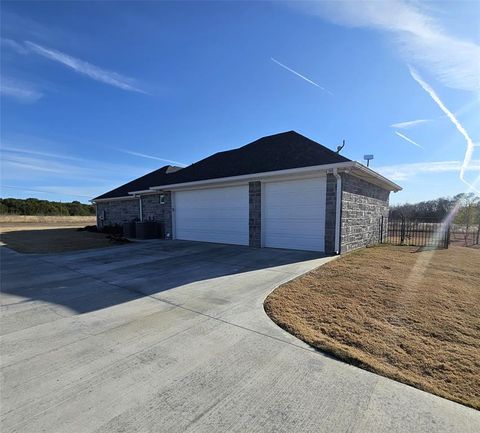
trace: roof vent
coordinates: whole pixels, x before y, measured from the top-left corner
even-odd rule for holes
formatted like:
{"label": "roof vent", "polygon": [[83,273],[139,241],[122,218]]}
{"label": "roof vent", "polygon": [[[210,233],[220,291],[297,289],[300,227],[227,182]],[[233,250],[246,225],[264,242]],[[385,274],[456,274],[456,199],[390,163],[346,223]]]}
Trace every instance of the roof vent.
{"label": "roof vent", "polygon": [[167,174],[173,173],[178,171],[182,169],[184,167],[172,166],[168,166],[168,167],[165,172]]}

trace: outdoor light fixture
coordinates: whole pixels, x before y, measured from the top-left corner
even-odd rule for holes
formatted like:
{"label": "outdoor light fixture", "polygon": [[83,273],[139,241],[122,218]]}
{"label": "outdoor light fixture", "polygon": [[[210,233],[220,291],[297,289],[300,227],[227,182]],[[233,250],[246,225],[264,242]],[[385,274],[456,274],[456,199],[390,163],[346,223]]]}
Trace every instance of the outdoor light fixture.
{"label": "outdoor light fixture", "polygon": [[163,204],[161,205],[165,204],[165,196],[164,194],[160,194],[160,196],[159,200],[160,204]]}
{"label": "outdoor light fixture", "polygon": [[364,158],[367,162],[367,165],[365,166],[369,167],[369,162],[374,159],[374,155],[372,154],[366,154],[365,156],[364,154]]}

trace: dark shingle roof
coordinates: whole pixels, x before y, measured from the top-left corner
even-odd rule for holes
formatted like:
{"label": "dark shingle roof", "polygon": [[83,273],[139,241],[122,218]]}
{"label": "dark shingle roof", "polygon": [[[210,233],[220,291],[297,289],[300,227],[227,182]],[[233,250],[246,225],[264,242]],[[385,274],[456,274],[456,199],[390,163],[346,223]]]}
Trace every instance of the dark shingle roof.
{"label": "dark shingle roof", "polygon": [[173,173],[157,173],[166,168],[165,167],[126,184],[97,198],[108,198],[128,195],[128,192],[148,189],[149,187],[243,175],[296,168],[337,163],[351,161],[346,158],[294,131],[290,131],[261,138],[242,147],[228,151],[220,152]]}
{"label": "dark shingle roof", "polygon": [[94,200],[100,199],[122,197],[128,196],[129,192],[136,191],[145,190],[152,186],[158,185],[162,184],[169,175],[182,168],[178,167],[167,165],[129,182],[114,189],[95,198]]}

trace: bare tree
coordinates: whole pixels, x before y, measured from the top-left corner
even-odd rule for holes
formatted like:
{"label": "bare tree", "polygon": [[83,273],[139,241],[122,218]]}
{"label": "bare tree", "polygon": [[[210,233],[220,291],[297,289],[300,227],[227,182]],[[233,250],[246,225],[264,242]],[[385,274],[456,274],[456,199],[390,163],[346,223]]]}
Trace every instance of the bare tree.
{"label": "bare tree", "polygon": [[[459,204],[459,208],[454,220],[456,224],[462,225],[465,245],[467,246],[471,227],[478,226],[478,230],[480,230],[480,197],[472,193],[463,193],[455,196],[454,200]],[[478,241],[478,231],[477,233],[477,243]]]}

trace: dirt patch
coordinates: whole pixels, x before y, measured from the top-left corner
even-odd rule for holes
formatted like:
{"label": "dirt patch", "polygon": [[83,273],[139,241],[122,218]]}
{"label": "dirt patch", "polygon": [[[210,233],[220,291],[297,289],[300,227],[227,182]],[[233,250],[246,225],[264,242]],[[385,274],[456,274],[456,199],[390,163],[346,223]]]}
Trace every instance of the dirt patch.
{"label": "dirt patch", "polygon": [[0,223],[0,241],[10,248],[22,253],[56,253],[112,246],[123,242],[119,239],[113,239],[105,234],[78,230],[83,224],[77,224],[66,221],[61,223],[51,222],[39,223],[17,222]]}
{"label": "dirt patch", "polygon": [[453,246],[447,250],[419,251],[413,247],[382,246],[358,251],[323,266],[276,289],[265,301],[265,311],[278,325],[314,347],[355,365],[480,410],[480,250]]}

